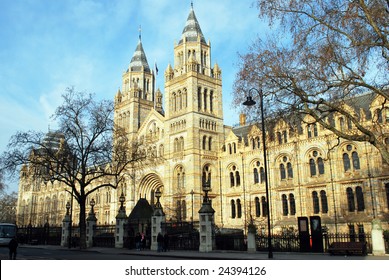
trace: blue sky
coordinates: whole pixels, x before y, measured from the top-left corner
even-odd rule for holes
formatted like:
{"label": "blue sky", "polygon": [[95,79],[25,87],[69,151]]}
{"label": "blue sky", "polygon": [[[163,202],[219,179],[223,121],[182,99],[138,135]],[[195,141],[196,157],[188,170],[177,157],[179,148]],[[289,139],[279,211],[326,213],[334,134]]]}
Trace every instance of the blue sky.
{"label": "blue sky", "polygon": [[[122,73],[128,66],[137,45],[140,25],[142,32],[142,42],[150,67],[156,60],[159,70],[157,85],[164,92],[164,71],[169,63],[173,63],[173,44],[179,40],[191,7],[191,0],[52,0],[0,0],[0,125],[1,129],[0,144],[0,153],[4,151],[11,136],[17,131],[35,130],[47,131],[49,126],[54,130],[56,125],[50,122],[50,117],[61,101],[60,97],[67,87],[73,86],[80,91],[95,92],[98,99],[112,99],[120,86]],[[225,124],[232,125],[238,122],[238,112],[233,109],[231,103],[233,83],[237,69],[238,53],[245,53],[255,37],[267,28],[267,24],[259,21],[256,8],[252,7],[252,0],[193,0],[194,9],[205,38],[211,41],[212,55],[212,66],[216,61],[222,69],[223,89],[223,100]]]}

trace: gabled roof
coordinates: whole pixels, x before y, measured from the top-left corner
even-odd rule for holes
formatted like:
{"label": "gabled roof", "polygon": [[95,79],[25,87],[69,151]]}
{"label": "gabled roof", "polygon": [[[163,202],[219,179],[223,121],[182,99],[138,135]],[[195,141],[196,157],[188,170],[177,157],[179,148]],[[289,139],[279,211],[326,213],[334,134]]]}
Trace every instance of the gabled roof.
{"label": "gabled roof", "polygon": [[140,198],[135,206],[131,212],[128,218],[129,222],[136,222],[144,220],[150,220],[153,212],[153,208],[145,198]]}
{"label": "gabled roof", "polygon": [[192,5],[192,7],[187,19],[186,24],[183,30],[181,39],[179,42],[180,45],[183,42],[184,38],[188,41],[196,42],[198,37],[200,37],[200,41],[203,43],[207,43],[202,32],[194,11]]}

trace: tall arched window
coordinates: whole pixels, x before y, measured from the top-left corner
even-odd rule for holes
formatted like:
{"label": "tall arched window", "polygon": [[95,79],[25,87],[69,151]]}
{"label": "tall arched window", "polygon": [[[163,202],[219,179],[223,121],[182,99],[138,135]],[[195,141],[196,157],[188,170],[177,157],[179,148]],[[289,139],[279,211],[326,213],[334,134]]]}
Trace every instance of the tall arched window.
{"label": "tall arched window", "polygon": [[322,158],[320,156],[317,160],[319,174],[321,175],[325,173],[324,168],[324,162]]}
{"label": "tall arched window", "polygon": [[344,170],[345,172],[349,170],[351,169],[349,168],[351,168],[349,155],[346,153],[344,153],[343,156],[343,160]]}
{"label": "tall arched window", "polygon": [[288,162],[287,165],[287,170],[288,178],[293,178],[293,170],[291,162]]}
{"label": "tall arched window", "polygon": [[359,157],[357,152],[355,151],[351,153],[353,154],[352,155],[353,167],[355,170],[359,170],[360,168]]}
{"label": "tall arched window", "polygon": [[236,218],[236,211],[235,202],[232,198],[231,203],[231,218],[234,218],[232,219]]}
{"label": "tall arched window", "polygon": [[287,197],[284,193],[282,196],[282,204],[283,216],[287,216],[288,214],[288,204]]}
{"label": "tall arched window", "polygon": [[326,193],[324,190],[321,190],[320,192],[320,196],[322,211],[322,213],[328,213],[328,205]]}
{"label": "tall arched window", "polygon": [[253,171],[254,179],[254,184],[260,183],[259,182],[259,176],[258,169],[255,167]]}
{"label": "tall arched window", "polygon": [[239,171],[237,171],[235,172],[236,180],[236,185],[239,186],[240,186],[240,176]]}
{"label": "tall arched window", "polygon": [[318,194],[316,191],[313,191],[312,194],[313,210],[314,214],[318,214],[320,212],[320,208]]}
{"label": "tall arched window", "polygon": [[242,208],[240,199],[237,199],[237,218],[241,218],[242,216]]}
{"label": "tall arched window", "polygon": [[268,215],[267,206],[267,202],[265,196],[262,196],[261,199],[262,209],[263,217],[266,217]]}
{"label": "tall arched window", "polygon": [[357,211],[364,211],[365,209],[364,196],[362,188],[358,186],[355,190],[356,194],[357,207]]}
{"label": "tall arched window", "polygon": [[260,207],[260,201],[258,197],[255,197],[255,209],[256,217],[260,217],[261,210]]}
{"label": "tall arched window", "polygon": [[235,186],[235,180],[234,173],[232,172],[230,172],[230,186],[233,187]]}
{"label": "tall arched window", "polygon": [[348,207],[348,211],[350,212],[354,212],[355,210],[355,204],[354,195],[353,191],[351,187],[348,187],[346,190],[347,199]]}
{"label": "tall arched window", "polygon": [[316,176],[316,167],[315,160],[311,158],[309,161],[310,171],[311,176]]}
{"label": "tall arched window", "polygon": [[280,166],[280,176],[281,180],[287,179],[286,178],[286,174],[285,167],[283,163],[281,163]]}
{"label": "tall arched window", "polygon": [[[360,168],[360,163],[358,153],[356,147],[350,144],[343,148],[343,159],[344,171],[359,170]],[[352,160],[352,166],[351,164],[350,157]]]}
{"label": "tall arched window", "polygon": [[295,201],[294,194],[290,193],[289,196],[289,201],[290,215],[295,215],[296,211]]}
{"label": "tall arched window", "polygon": [[260,183],[264,183],[265,181],[265,177],[264,168],[262,167],[260,167]]}

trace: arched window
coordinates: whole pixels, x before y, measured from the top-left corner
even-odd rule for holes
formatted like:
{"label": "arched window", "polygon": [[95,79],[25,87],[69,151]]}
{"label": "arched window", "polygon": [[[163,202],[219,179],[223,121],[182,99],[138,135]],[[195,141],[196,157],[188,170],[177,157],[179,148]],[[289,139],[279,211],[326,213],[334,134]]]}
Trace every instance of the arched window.
{"label": "arched window", "polygon": [[202,145],[202,149],[205,150],[206,150],[207,142],[207,137],[205,136],[203,136]]}
{"label": "arched window", "polygon": [[357,207],[357,211],[364,211],[365,209],[364,196],[362,188],[358,186],[355,190],[356,194]]}
{"label": "arched window", "polygon": [[288,214],[288,204],[287,197],[284,193],[282,196],[282,204],[283,216],[287,216]]}
{"label": "arched window", "polygon": [[354,212],[355,210],[355,203],[353,191],[351,187],[348,187],[346,190],[347,199],[348,207],[348,211],[350,212]]}
{"label": "arched window", "polygon": [[260,183],[264,183],[265,181],[265,175],[264,168],[262,167],[260,167]]}
{"label": "arched window", "polygon": [[319,174],[322,175],[325,173],[324,168],[324,162],[322,158],[320,156],[317,160]]}
{"label": "arched window", "polygon": [[259,176],[258,169],[255,167],[253,171],[254,179],[254,184],[260,183],[259,182]]}
{"label": "arched window", "polygon": [[261,210],[260,207],[260,201],[258,197],[255,197],[255,209],[256,217],[260,217]]}
{"label": "arched window", "polygon": [[296,211],[295,201],[294,194],[290,193],[289,196],[289,201],[290,215],[295,215]]}
{"label": "arched window", "polygon": [[316,176],[316,167],[315,160],[311,158],[309,161],[310,171],[311,176]]}
{"label": "arched window", "polygon": [[234,173],[232,172],[230,172],[230,186],[233,187],[235,186],[235,180]]}
{"label": "arched window", "polygon": [[277,136],[278,144],[280,144],[281,146],[282,142],[282,136],[281,132],[277,132]]}
{"label": "arched window", "polygon": [[320,196],[322,211],[322,213],[328,213],[328,205],[326,193],[324,190],[321,190],[320,192]]}
{"label": "arched window", "polygon": [[267,202],[265,196],[262,196],[261,199],[262,209],[263,217],[266,217],[268,215],[267,206]]}
{"label": "arched window", "polygon": [[320,211],[319,201],[318,194],[316,191],[313,191],[312,194],[313,210],[314,214],[318,214]]}
{"label": "arched window", "polygon": [[[358,154],[356,150],[357,150],[355,146],[349,144],[344,148],[343,149],[343,161],[345,173],[347,171],[355,170],[359,170],[360,168],[360,163]],[[350,157],[352,161],[352,166],[351,164]]]}
{"label": "arched window", "polygon": [[345,172],[349,170],[351,169],[349,168],[351,168],[349,155],[346,153],[344,153],[343,156],[343,160],[344,170]]}
{"label": "arched window", "polygon": [[242,216],[242,208],[240,199],[237,199],[237,218],[241,218]]}
{"label": "arched window", "polygon": [[359,170],[360,168],[359,157],[357,152],[355,151],[351,153],[353,154],[352,155],[353,167],[355,170]]}
{"label": "arched window", "polygon": [[232,148],[231,144],[228,144],[228,148],[229,154],[232,154]]}
{"label": "arched window", "polygon": [[240,176],[239,171],[237,171],[235,172],[236,180],[236,185],[239,186],[240,186]]}
{"label": "arched window", "polygon": [[287,179],[286,178],[286,174],[285,167],[283,163],[281,163],[280,166],[280,174],[281,180]]}
{"label": "arched window", "polygon": [[212,137],[209,137],[208,142],[208,150],[211,151],[212,149]]}
{"label": "arched window", "polygon": [[236,213],[235,202],[234,200],[231,200],[231,218],[235,219],[234,218],[236,217]]}
{"label": "arched window", "polygon": [[293,178],[293,170],[292,165],[289,161],[287,164],[287,168],[288,178]]}

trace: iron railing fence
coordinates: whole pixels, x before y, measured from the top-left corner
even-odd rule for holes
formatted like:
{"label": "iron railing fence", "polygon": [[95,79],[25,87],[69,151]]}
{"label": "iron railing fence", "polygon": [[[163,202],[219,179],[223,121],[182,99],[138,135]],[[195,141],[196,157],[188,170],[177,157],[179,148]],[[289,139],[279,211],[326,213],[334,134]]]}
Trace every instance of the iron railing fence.
{"label": "iron railing fence", "polygon": [[95,226],[94,230],[93,239],[93,246],[98,247],[115,247],[115,235],[116,225],[98,225],[100,226]]}

